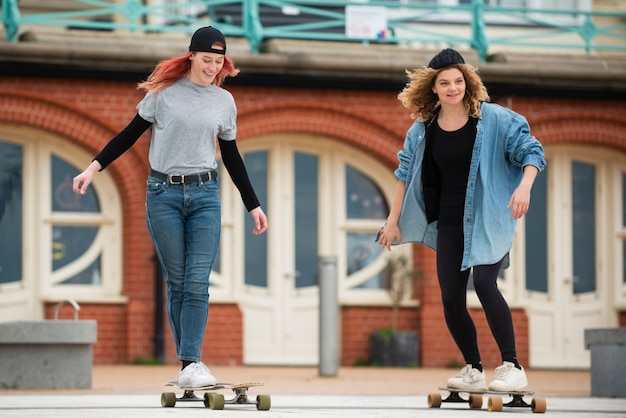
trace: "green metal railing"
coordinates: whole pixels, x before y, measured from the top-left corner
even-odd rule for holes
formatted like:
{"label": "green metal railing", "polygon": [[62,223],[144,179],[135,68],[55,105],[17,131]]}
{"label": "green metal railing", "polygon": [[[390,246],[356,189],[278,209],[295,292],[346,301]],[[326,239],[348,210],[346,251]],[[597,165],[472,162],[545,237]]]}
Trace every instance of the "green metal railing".
{"label": "green metal railing", "polygon": [[[470,4],[447,6],[429,2],[382,0],[364,1],[294,0],[199,0],[180,3],[151,4],[149,0],[66,0],[74,6],[68,11],[56,11],[29,14],[21,13],[18,0],[2,0],[2,18],[8,40],[14,42],[18,40],[20,28],[25,25],[42,25],[105,31],[126,30],[130,32],[177,32],[192,33],[197,27],[209,24],[219,27],[226,36],[247,38],[253,53],[258,53],[263,40],[273,38],[400,44],[430,43],[455,45],[464,44],[474,48],[482,61],[486,60],[491,46],[568,49],[590,53],[596,51],[611,51],[626,52],[626,11],[590,11],[555,9],[538,9],[488,6],[481,0],[472,0]],[[346,6],[374,8],[368,12],[384,10],[386,27],[377,38],[346,34]]]}

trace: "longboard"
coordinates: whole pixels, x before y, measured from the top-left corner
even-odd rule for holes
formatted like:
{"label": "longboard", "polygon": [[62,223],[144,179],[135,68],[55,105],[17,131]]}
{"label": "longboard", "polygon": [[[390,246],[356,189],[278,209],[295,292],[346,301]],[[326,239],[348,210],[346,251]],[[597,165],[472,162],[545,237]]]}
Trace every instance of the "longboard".
{"label": "longboard", "polygon": [[[530,408],[533,413],[545,413],[547,408],[546,400],[542,398],[533,398],[529,404],[524,400],[524,396],[531,396],[535,392],[527,391],[503,391],[481,390],[468,390],[446,387],[439,387],[439,390],[449,392],[449,395],[443,399],[440,393],[432,393],[428,394],[427,403],[429,408],[439,408],[441,404],[446,402],[453,403],[468,403],[470,408],[475,409],[481,409],[483,401],[483,395],[496,395],[488,397],[488,410],[491,412],[498,412],[502,411],[504,407]],[[502,396],[508,396],[512,397],[511,401],[507,403],[503,403]],[[468,394],[466,398],[460,394]]]}
{"label": "longboard", "polygon": [[[174,407],[177,402],[203,402],[205,407],[215,410],[223,410],[225,404],[242,405],[249,404],[256,405],[257,410],[270,410],[271,406],[271,399],[270,395],[256,395],[254,400],[249,399],[247,392],[250,387],[262,386],[264,383],[218,383],[213,385],[195,388],[185,387],[180,387],[176,381],[166,382],[165,386],[171,387],[175,387],[184,392],[179,398],[174,392],[163,392],[161,396],[161,403],[162,407]],[[226,400],[223,394],[217,393],[220,390],[232,390],[234,396]],[[195,392],[204,392],[203,398],[196,396]]]}

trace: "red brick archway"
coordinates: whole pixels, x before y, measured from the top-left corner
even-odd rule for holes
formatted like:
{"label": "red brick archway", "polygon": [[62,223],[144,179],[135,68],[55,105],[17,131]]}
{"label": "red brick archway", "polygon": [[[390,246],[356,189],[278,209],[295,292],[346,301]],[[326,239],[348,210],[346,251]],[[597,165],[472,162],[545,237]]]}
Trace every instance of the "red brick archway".
{"label": "red brick archway", "polygon": [[335,139],[393,164],[397,162],[396,155],[402,144],[403,137],[381,125],[374,122],[347,112],[342,107],[321,102],[311,102],[305,103],[299,102],[279,101],[240,110],[238,118],[238,139],[245,140],[266,134],[291,132],[308,133],[321,135]]}
{"label": "red brick archway", "polygon": [[531,132],[546,146],[557,144],[579,145],[589,145],[613,148],[622,151],[626,151],[626,116],[623,111],[599,110],[562,109],[562,110],[535,114],[529,121],[531,125]]}
{"label": "red brick archway", "polygon": [[[81,319],[96,319],[98,323],[98,341],[94,346],[94,358],[97,363],[125,363],[128,355],[134,357],[132,350],[141,353],[150,352],[152,341],[144,335],[137,334],[135,330],[153,326],[154,278],[152,258],[153,250],[145,227],[144,212],[144,187],[148,165],[142,149],[138,147],[128,151],[128,157],[120,158],[120,163],[112,165],[108,170],[115,179],[121,198],[124,224],[123,248],[134,248],[131,257],[124,256],[123,294],[129,297],[129,304],[105,304],[91,303],[81,306]],[[70,102],[57,102],[37,93],[21,91],[0,90],[0,122],[26,126],[31,128],[53,133],[76,145],[82,146],[95,155],[116,132],[114,128],[95,118]],[[54,303],[45,306],[45,318],[52,318]]]}

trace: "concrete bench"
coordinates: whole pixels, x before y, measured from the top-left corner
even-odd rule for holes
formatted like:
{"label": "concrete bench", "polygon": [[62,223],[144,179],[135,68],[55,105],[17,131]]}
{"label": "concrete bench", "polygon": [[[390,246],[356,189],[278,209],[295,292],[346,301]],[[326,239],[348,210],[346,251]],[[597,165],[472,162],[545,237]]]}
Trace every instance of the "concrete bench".
{"label": "concrete bench", "polygon": [[0,323],[0,388],[91,388],[92,382],[93,354],[92,346],[97,340],[97,324],[95,320],[42,320],[40,321],[17,321]]}
{"label": "concrete bench", "polygon": [[618,328],[585,329],[585,347],[591,351],[591,395],[595,397],[613,397],[626,398],[626,327]]}

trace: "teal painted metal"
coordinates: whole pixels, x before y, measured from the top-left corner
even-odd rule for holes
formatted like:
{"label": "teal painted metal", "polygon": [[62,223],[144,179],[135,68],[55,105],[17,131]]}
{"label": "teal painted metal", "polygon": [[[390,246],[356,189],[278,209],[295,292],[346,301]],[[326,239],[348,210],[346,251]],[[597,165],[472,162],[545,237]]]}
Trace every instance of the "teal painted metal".
{"label": "teal painted metal", "polygon": [[7,35],[8,38],[13,42],[16,38],[19,27],[20,16],[19,9],[15,0],[2,0],[2,17]]}
{"label": "teal painted metal", "polygon": [[472,37],[471,45],[477,52],[483,63],[487,54],[489,45],[487,40],[484,18],[484,4],[482,0],[472,0],[472,17],[471,21]]}
{"label": "teal painted metal", "polygon": [[[539,9],[487,6],[483,0],[473,0],[469,3],[451,6],[409,1],[385,0],[338,1],[322,0],[194,0],[177,3],[150,4],[150,0],[75,0],[67,2],[74,5],[73,10],[38,13],[27,13],[19,7],[18,0],[2,0],[2,18],[8,40],[14,42],[18,40],[20,28],[25,25],[60,26],[77,29],[106,31],[127,30],[131,32],[178,32],[191,33],[198,27],[211,24],[220,28],[226,36],[247,38],[252,53],[259,53],[263,40],[274,38],[391,44],[431,43],[453,45],[468,45],[475,50],[482,61],[487,59],[490,48],[494,46],[581,50],[590,53],[594,51],[626,51],[626,23],[626,11],[587,11],[556,9]],[[373,39],[348,37],[345,30],[346,22],[345,8],[349,6],[385,7],[387,15],[387,26],[384,37]],[[508,28],[516,33],[510,35],[502,33]],[[453,31],[443,31],[445,27],[456,27]],[[601,24],[602,19],[609,20],[610,24]]]}

